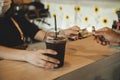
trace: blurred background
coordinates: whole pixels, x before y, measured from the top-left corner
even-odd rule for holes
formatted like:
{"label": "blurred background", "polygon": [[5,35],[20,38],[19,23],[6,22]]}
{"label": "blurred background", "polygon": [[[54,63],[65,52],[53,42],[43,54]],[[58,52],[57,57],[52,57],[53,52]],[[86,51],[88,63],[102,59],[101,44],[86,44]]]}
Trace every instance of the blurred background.
{"label": "blurred background", "polygon": [[111,27],[111,28],[118,23],[120,24],[119,22],[118,11],[120,11],[120,0],[14,0],[14,15],[21,15],[21,16],[25,15],[25,16],[30,22],[35,24],[36,25],[40,28],[50,31],[54,29],[54,20],[53,15],[56,15],[57,19],[57,25],[59,29],[64,29],[70,27],[74,25],[76,25],[80,26],[81,29],[84,28],[95,26],[96,29],[98,29],[102,27]]}

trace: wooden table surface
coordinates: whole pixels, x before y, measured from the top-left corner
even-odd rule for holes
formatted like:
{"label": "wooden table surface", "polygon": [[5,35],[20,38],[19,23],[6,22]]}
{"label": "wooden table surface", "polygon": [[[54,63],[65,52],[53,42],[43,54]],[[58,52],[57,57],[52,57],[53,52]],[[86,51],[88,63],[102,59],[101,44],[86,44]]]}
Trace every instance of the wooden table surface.
{"label": "wooden table surface", "polygon": [[[93,39],[93,37],[89,37],[87,38],[75,41],[68,42],[66,46],[65,65],[61,68],[52,70],[48,70],[38,67],[32,65],[28,63],[24,62],[13,61],[3,60],[0,61],[0,80],[52,80],[60,76],[72,71],[89,64],[95,62],[95,61],[111,55],[119,51],[118,49],[111,48],[108,46],[102,46],[96,43]],[[45,48],[45,44],[43,43],[34,43],[36,44],[31,44],[28,49],[29,50],[35,50],[41,48]]]}

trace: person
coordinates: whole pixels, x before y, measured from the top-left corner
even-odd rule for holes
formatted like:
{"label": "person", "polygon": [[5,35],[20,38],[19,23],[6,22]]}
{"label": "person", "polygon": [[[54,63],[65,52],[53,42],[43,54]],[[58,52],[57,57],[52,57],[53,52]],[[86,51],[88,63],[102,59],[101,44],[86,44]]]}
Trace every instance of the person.
{"label": "person", "polygon": [[[57,64],[61,63],[56,59],[45,55],[43,55],[47,53],[49,54],[56,55],[57,53],[56,51],[48,49],[40,49],[35,51],[31,51],[23,49],[18,49],[18,47],[15,47],[22,44],[26,42],[25,37],[28,36],[37,40],[42,41],[44,40],[47,32],[43,30],[40,29],[33,24],[29,22],[29,21],[22,17],[17,16],[16,18],[16,16],[10,17],[12,16],[7,16],[5,15],[10,7],[11,1],[12,0],[4,0],[4,4],[2,8],[2,12],[3,11],[0,17],[0,58],[3,59],[11,60],[24,61],[34,65],[40,67],[48,69],[54,69],[52,68],[57,67]],[[67,29],[62,30],[66,36],[70,37],[72,35],[78,35],[79,29],[80,28],[76,26],[72,26],[74,27],[71,27]],[[61,31],[60,32],[61,34]]]}
{"label": "person", "polygon": [[105,45],[116,46],[120,46],[120,32],[117,30],[106,27],[102,28],[94,32],[93,33],[94,37],[95,35],[95,40],[100,44]]}

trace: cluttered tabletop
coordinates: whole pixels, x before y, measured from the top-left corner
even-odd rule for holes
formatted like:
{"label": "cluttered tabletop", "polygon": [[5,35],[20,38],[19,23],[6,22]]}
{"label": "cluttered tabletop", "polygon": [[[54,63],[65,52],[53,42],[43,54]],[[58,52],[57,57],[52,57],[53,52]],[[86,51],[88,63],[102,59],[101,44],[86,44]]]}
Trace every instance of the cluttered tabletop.
{"label": "cluttered tabletop", "polygon": [[[91,36],[86,38],[74,41],[68,41],[66,46],[65,57],[65,62],[63,67],[56,69],[49,70],[34,66],[25,62],[12,61],[4,60],[0,60],[0,80],[52,80],[60,76],[75,70],[79,68],[83,67],[89,64],[93,63],[98,60],[102,59],[106,57],[108,57],[115,53],[119,51],[120,50],[109,46],[103,46],[99,44],[98,44],[94,41],[94,37]],[[45,43],[41,42],[43,43],[38,43],[30,44],[28,48],[28,50],[35,50],[41,48],[45,48]]]}

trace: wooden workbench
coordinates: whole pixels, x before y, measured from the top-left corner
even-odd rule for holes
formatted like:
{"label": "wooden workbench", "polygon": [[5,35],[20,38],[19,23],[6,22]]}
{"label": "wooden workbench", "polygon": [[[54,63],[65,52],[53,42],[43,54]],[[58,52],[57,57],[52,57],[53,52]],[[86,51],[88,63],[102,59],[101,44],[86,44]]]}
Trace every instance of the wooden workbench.
{"label": "wooden workbench", "polygon": [[[67,43],[66,48],[65,63],[63,67],[58,69],[51,70],[47,70],[39,67],[34,66],[28,63],[24,62],[13,61],[3,60],[0,61],[0,80],[52,80],[62,75],[70,72],[87,65],[93,63],[98,60],[102,59],[111,55],[119,51],[119,50],[112,48],[111,48],[108,46],[102,46],[96,43],[93,39],[93,37],[89,37],[87,38],[75,41],[71,41]],[[28,49],[29,50],[35,50],[41,48],[45,48],[45,44],[43,43],[34,43],[36,44],[31,44]]]}

